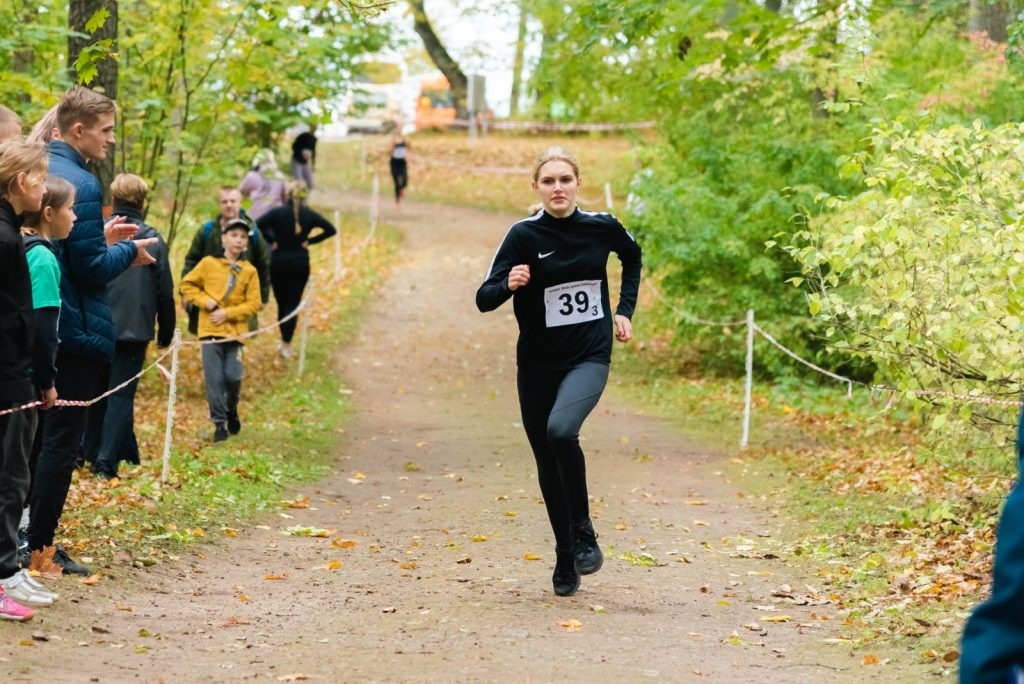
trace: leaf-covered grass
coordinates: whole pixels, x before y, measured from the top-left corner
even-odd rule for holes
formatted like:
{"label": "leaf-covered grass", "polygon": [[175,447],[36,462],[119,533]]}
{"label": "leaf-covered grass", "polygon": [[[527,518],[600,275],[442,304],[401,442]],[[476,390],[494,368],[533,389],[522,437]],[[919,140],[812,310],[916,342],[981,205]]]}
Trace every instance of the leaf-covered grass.
{"label": "leaf-covered grass", "polygon": [[[278,335],[275,329],[246,341],[241,409],[243,432],[221,444],[211,443],[198,347],[185,345],[181,350],[169,482],[160,486],[168,384],[153,370],[142,378],[136,404],[136,428],[144,463],[138,467],[121,464],[121,480],[108,482],[77,470],[62,523],[63,542],[84,558],[103,565],[113,557],[126,554],[137,562],[149,563],[175,553],[191,542],[229,536],[266,512],[278,509],[295,494],[291,489],[321,478],[329,471],[350,406],[342,379],[332,369],[339,344],[359,326],[361,312],[370,294],[386,272],[397,236],[385,229],[359,253],[346,256],[346,275],[337,283],[329,283],[333,255],[328,243],[311,251],[314,293],[308,312],[309,335],[303,376],[297,376],[297,358],[286,362],[276,355]],[[348,233],[366,233],[365,218],[346,215],[343,222]],[[261,326],[277,320],[273,302],[261,315]]]}

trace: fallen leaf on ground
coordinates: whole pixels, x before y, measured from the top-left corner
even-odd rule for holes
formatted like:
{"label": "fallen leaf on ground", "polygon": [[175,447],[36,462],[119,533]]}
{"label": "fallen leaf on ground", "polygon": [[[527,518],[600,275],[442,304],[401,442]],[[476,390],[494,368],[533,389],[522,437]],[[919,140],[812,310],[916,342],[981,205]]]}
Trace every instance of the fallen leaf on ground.
{"label": "fallen leaf on ground", "polygon": [[300,496],[295,499],[282,502],[289,508],[300,509],[309,508],[310,504],[309,496]]}
{"label": "fallen leaf on ground", "polygon": [[358,545],[358,541],[353,540],[349,540],[343,539],[339,537],[334,537],[331,542],[331,546],[337,548],[356,548]]}
{"label": "fallen leaf on ground", "polygon": [[264,576],[264,580],[285,580],[288,576],[287,572],[283,573],[277,574],[268,574]]}
{"label": "fallen leaf on ground", "polygon": [[279,676],[277,681],[296,681],[307,680],[308,676],[304,674],[298,673]]}
{"label": "fallen leaf on ground", "polygon": [[583,628],[583,623],[575,619],[569,619],[567,620],[563,620],[558,623],[559,626],[570,632],[579,631]]}
{"label": "fallen leaf on ground", "polygon": [[343,567],[343,563],[339,560],[329,560],[323,567],[327,570],[334,571],[339,569]]}
{"label": "fallen leaf on ground", "polygon": [[540,555],[528,552],[523,555],[524,560],[531,561],[536,561],[541,559]]}
{"label": "fallen leaf on ground", "polygon": [[771,622],[775,623],[788,622],[791,620],[791,617],[787,615],[779,615],[777,616],[769,616],[760,618],[761,621],[766,622]]}
{"label": "fallen leaf on ground", "polygon": [[284,530],[283,534],[295,536],[305,536],[323,538],[328,537],[336,533],[336,530],[329,530],[305,526],[293,526]]}

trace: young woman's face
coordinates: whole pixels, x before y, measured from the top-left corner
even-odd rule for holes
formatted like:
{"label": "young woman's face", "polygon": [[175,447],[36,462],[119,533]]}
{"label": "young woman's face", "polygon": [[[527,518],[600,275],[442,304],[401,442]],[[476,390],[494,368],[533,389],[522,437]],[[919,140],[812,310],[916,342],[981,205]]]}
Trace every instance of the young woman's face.
{"label": "young woman's face", "polygon": [[537,180],[533,182],[533,189],[537,192],[545,211],[555,217],[562,218],[570,215],[575,210],[577,193],[581,183],[571,164],[562,160],[552,160],[545,163],[539,170]]}
{"label": "young woman's face", "polygon": [[52,208],[48,208],[50,229],[50,238],[59,239],[63,239],[67,238],[71,231],[77,217],[73,210],[74,196],[67,203],[60,207]]}

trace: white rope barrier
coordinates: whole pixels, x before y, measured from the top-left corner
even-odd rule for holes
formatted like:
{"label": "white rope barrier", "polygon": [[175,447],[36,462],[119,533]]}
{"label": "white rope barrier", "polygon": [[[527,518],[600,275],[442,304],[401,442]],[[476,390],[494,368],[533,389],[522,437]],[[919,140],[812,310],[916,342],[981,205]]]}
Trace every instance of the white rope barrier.
{"label": "white rope barrier", "polygon": [[727,328],[747,324],[747,346],[745,364],[745,391],[740,448],[746,448],[749,444],[750,424],[752,412],[752,402],[754,339],[756,333],[790,358],[822,375],[846,385],[846,396],[851,399],[854,385],[862,386],[873,394],[889,393],[884,411],[890,410],[899,397],[939,397],[966,404],[979,404],[1018,407],[1024,406],[1024,401],[989,397],[978,394],[963,394],[939,390],[915,389],[901,389],[884,385],[871,385],[831,372],[803,358],[780,342],[755,322],[753,310],[749,310],[746,321],[711,321],[703,319],[673,306],[652,284],[644,284],[662,304],[685,320],[698,325]]}

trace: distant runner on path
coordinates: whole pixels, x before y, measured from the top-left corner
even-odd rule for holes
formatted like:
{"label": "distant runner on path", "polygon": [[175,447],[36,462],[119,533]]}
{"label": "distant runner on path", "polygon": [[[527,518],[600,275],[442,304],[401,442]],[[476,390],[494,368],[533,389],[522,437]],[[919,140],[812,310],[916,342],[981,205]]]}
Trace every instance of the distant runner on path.
{"label": "distant runner on path", "polygon": [[[552,578],[554,591],[559,596],[572,596],[578,589],[581,575],[595,573],[604,561],[590,517],[584,453],[579,446],[579,433],[585,419],[597,404],[607,382],[612,348],[612,328],[618,341],[625,343],[632,338],[631,318],[636,304],[641,274],[641,248],[616,218],[608,213],[582,212],[575,204],[581,181],[577,159],[566,150],[552,146],[540,154],[534,166],[532,186],[544,206],[536,214],[513,225],[499,247],[475,300],[481,312],[493,311],[511,297],[519,329],[517,352],[519,401],[524,428],[536,459],[538,478],[556,543],[556,562]],[[615,252],[623,266],[619,302],[612,321],[606,264],[610,253]]]}

